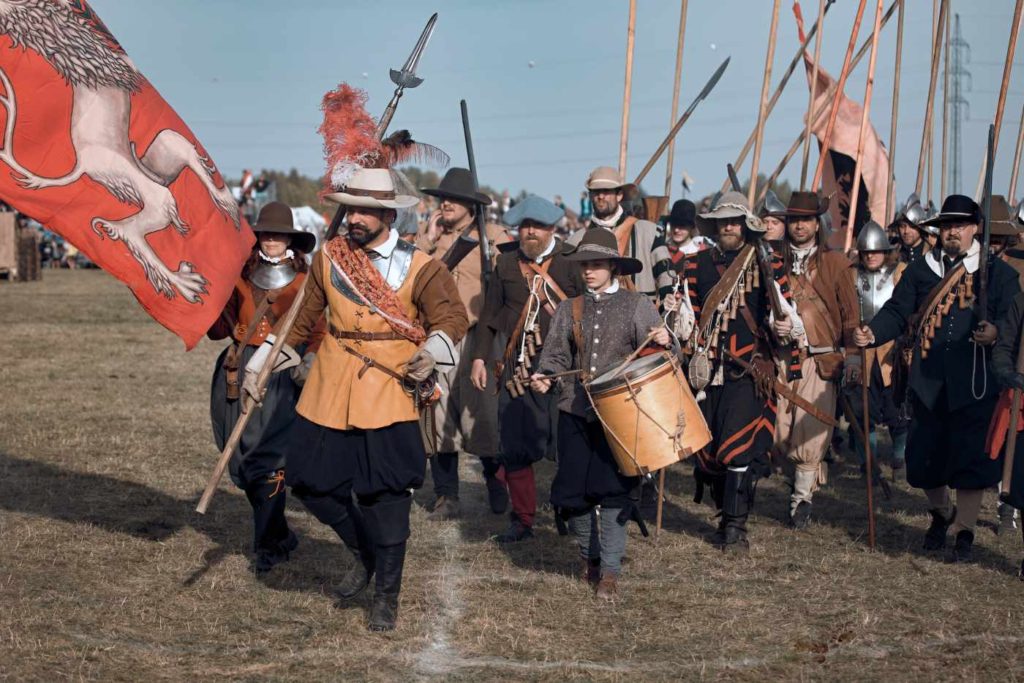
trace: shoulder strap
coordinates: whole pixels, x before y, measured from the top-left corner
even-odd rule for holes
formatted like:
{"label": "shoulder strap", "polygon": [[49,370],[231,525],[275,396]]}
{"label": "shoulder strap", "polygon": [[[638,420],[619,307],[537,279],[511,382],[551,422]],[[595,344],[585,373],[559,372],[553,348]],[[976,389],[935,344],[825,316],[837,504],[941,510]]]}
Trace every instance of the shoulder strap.
{"label": "shoulder strap", "polygon": [[746,245],[724,272],[720,270],[721,276],[719,280],[711,290],[701,308],[701,317],[699,323],[699,329],[703,329],[709,325],[715,312],[720,304],[732,293],[739,281],[740,277],[752,261],[754,250],[753,245]]}
{"label": "shoulder strap", "polygon": [[578,368],[581,372],[581,381],[585,381],[589,378],[589,374],[584,363],[584,339],[582,325],[584,310],[584,300],[583,296],[577,296],[572,299],[572,316],[573,322],[572,329],[576,350]]}
{"label": "shoulder strap", "polygon": [[548,285],[558,298],[560,302],[568,298],[564,292],[555,281],[548,271],[554,258],[548,258],[539,266],[531,260],[528,265],[533,272],[541,276],[546,284]]}
{"label": "shoulder strap", "polygon": [[620,224],[613,229],[616,238],[618,251],[620,255],[625,256],[630,243],[630,239],[637,220],[634,216],[628,217]]}
{"label": "shoulder strap", "polygon": [[923,333],[928,320],[942,300],[959,282],[965,271],[965,266],[963,260],[946,273],[945,277],[932,288],[921,307],[913,314],[911,326],[915,328],[915,333],[920,337]]}

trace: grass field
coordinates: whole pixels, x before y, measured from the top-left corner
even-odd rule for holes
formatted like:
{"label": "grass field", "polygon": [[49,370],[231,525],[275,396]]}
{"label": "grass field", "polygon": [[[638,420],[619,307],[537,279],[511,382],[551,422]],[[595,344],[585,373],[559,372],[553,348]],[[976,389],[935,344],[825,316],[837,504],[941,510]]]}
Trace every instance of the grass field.
{"label": "grass field", "polygon": [[[749,558],[726,558],[703,540],[714,524],[710,508],[694,505],[688,467],[671,470],[665,529],[657,546],[631,529],[620,603],[600,606],[568,573],[575,553],[569,539],[557,537],[549,512],[541,514],[536,539],[507,549],[487,540],[506,523],[486,510],[478,466],[463,458],[463,520],[432,524],[416,506],[398,630],[384,637],[365,632],[367,598],[339,607],[324,587],[341,578],[350,560],[331,533],[290,502],[288,517],[303,539],[291,562],[258,579],[249,570],[250,525],[245,497],[225,483],[205,518],[192,510],[215,458],[207,414],[210,371],[220,344],[204,343],[187,355],[179,341],[150,320],[122,286],[99,271],[46,271],[43,283],[0,284],[0,676],[10,680],[508,680],[1019,680],[1024,678],[1024,584],[1013,577],[1022,553],[1019,535],[996,537],[991,523],[979,528],[975,564],[963,567],[918,550],[927,520],[923,497],[900,483],[891,502],[879,505],[878,552],[866,551],[863,483],[852,467],[834,465],[832,484],[815,498],[815,523],[804,533],[784,528],[786,494],[776,478],[760,486]],[[538,488],[545,497],[553,468],[543,463]],[[982,518],[993,520],[995,499],[988,495]],[[429,502],[429,486],[416,500]]]}

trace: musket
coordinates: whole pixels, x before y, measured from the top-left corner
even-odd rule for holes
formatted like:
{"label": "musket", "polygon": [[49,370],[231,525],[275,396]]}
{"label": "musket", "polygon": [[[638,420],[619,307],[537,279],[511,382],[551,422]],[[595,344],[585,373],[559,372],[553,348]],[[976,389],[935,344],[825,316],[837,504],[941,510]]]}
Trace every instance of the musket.
{"label": "musket", "polygon": [[990,124],[988,138],[987,155],[984,182],[983,214],[982,218],[984,222],[978,272],[979,281],[977,286],[978,316],[979,322],[987,321],[989,313],[988,304],[988,275],[990,252],[991,220],[990,222],[995,144],[995,124]]}
{"label": "musket", "polygon": [[728,177],[734,191],[738,192],[742,192],[742,186],[733,164],[727,163],[727,169]]}
{"label": "musket", "polygon": [[703,88],[672,128],[633,182],[633,184],[638,186],[658,160],[701,101],[705,99],[715,87],[729,64],[731,57],[727,57],[712,75]]}
{"label": "musket", "polygon": [[[787,385],[776,378],[774,382],[774,387],[777,393],[788,400],[794,405],[800,408],[810,416],[825,424],[834,428],[839,426],[834,416],[825,413],[812,403],[803,398]],[[750,363],[737,356],[727,349],[723,348],[723,353],[745,370],[750,371],[752,368]]]}
{"label": "musket", "polygon": [[[375,134],[377,140],[383,140],[384,136],[397,108],[399,102],[406,88],[417,88],[424,80],[416,75],[416,71],[423,52],[433,33],[438,14],[434,13],[429,19],[410,55],[401,69],[390,69],[390,78],[397,86],[376,127]],[[332,239],[337,233],[345,214],[344,206],[339,206],[325,234],[325,241]]]}
{"label": "musket", "polygon": [[[392,81],[398,86],[376,129],[377,140],[382,139],[392,118],[404,88],[415,88],[423,82],[414,74],[423,51],[432,33],[437,17],[436,12],[429,20],[412,53],[401,70],[391,70]],[[240,441],[243,431],[258,405],[250,396],[245,395],[240,399],[243,403],[243,410],[237,421],[206,486],[196,509],[198,513],[205,514],[233,453]],[[276,360],[279,355],[304,303],[307,287],[299,290],[281,324],[267,359],[257,377],[256,384],[257,396],[262,394],[275,367]],[[335,236],[346,211],[340,204],[325,235],[328,240]]]}
{"label": "musket", "polygon": [[[478,234],[478,243],[480,248],[482,291],[485,292],[491,275],[492,269],[489,240],[486,231],[486,213],[488,206],[479,206],[475,216]],[[469,169],[475,186],[480,189],[471,134],[466,100],[461,100],[460,105]]]}

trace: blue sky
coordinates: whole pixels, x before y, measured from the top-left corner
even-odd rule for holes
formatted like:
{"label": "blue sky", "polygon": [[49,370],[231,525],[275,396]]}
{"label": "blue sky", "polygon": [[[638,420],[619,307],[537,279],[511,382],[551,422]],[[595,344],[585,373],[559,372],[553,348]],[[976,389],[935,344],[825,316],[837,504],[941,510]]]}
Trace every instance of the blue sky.
{"label": "blue sky", "polygon": [[[447,150],[456,165],[465,164],[458,100],[468,99],[481,181],[495,187],[576,198],[591,167],[617,164],[628,0],[290,0],[91,0],[93,6],[144,73],[198,135],[226,176],[238,177],[243,168],[292,168],[317,177],[323,170],[318,108],[322,94],[343,80],[368,90],[370,112],[378,117],[393,92],[387,69],[401,66],[432,11],[440,12],[437,29],[419,67],[425,83],[405,95],[392,125]],[[680,111],[727,55],[733,58],[727,73],[680,134],[676,150],[673,199],[680,197],[679,180],[684,169],[694,180],[696,196],[716,190],[756,120],[772,4],[769,0],[689,0]],[[637,173],[668,130],[680,4],[677,0],[639,0],[627,176]],[[994,115],[1014,5],[1011,0],[953,0],[953,12],[960,12],[963,37],[970,45],[970,111],[963,127],[964,192],[972,195],[984,150],[987,126]],[[913,189],[926,102],[933,2],[907,0],[896,166],[898,200]],[[761,171],[772,169],[800,131],[807,97],[806,79],[800,66],[767,123]],[[995,190],[1006,193],[1024,94],[1024,47],[1018,46],[996,163]],[[881,36],[871,119],[883,141],[888,143],[896,30],[895,15]],[[833,76],[839,72],[857,4],[854,0],[839,0],[826,17],[821,63]],[[772,88],[799,47],[790,0],[782,1]],[[939,189],[942,73],[939,78],[933,196]],[[847,94],[859,101],[863,98],[868,58],[848,81]],[[644,183],[649,191],[661,191],[665,173],[662,161]],[[817,14],[817,1],[802,2],[808,28]],[[870,34],[873,3],[869,3],[858,43]],[[799,155],[783,177],[799,182]],[[749,157],[740,176],[749,174]]]}

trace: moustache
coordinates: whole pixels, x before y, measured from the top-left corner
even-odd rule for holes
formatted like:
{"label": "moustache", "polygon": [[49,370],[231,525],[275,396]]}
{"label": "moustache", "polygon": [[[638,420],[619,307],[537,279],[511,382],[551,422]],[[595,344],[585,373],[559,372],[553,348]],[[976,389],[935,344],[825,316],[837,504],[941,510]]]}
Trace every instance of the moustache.
{"label": "moustache", "polygon": [[349,231],[358,230],[367,231],[368,229],[365,224],[359,223],[355,223],[348,226]]}

